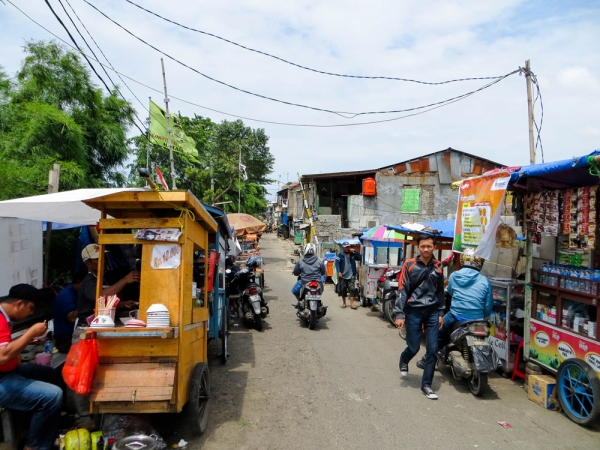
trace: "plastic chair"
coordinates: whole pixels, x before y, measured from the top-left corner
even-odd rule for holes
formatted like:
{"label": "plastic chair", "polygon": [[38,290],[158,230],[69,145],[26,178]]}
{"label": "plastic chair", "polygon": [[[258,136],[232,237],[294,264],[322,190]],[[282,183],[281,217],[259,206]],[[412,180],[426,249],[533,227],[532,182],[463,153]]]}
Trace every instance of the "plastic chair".
{"label": "plastic chair", "polygon": [[519,342],[515,356],[512,373],[511,380],[514,381],[516,376],[525,380],[526,378],[526,373],[520,371],[519,368],[519,363],[521,359],[522,354],[523,350],[524,342],[523,340]]}

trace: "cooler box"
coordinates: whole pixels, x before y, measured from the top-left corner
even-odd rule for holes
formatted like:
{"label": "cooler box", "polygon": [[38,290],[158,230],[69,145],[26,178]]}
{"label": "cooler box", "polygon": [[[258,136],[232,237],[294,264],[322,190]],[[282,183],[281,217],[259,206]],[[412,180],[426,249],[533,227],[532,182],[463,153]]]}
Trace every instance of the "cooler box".
{"label": "cooler box", "polygon": [[532,401],[542,406],[547,409],[554,409],[555,407],[550,401],[553,391],[556,385],[556,381],[553,376],[545,375],[536,375],[530,374],[528,377],[528,398]]}

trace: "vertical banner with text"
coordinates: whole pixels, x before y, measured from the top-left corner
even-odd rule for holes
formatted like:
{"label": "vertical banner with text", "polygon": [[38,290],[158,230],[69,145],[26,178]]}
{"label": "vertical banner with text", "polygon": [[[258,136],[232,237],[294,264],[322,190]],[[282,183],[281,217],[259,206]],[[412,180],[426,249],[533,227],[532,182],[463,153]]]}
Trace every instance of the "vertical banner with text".
{"label": "vertical banner with text", "polygon": [[473,178],[463,181],[459,189],[457,216],[455,224],[455,233],[453,247],[453,251],[460,252],[469,247],[477,248],[476,254],[486,260],[490,258],[496,241],[496,233],[504,203],[506,191],[510,178],[510,172],[502,170],[491,174]]}

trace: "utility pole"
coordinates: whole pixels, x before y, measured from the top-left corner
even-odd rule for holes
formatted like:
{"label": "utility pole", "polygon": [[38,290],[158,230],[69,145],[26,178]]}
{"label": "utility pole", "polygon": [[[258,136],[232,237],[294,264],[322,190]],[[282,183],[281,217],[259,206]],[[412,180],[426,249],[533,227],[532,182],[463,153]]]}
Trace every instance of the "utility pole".
{"label": "utility pole", "polygon": [[[49,285],[48,273],[49,271],[49,264],[51,249],[52,222],[47,222],[47,224],[44,247],[45,245],[44,254],[44,268],[43,281],[45,285]],[[59,188],[59,184],[60,164],[54,164],[53,169],[49,171],[48,190],[48,194],[57,193]]]}
{"label": "utility pole", "polygon": [[305,210],[310,223],[311,231],[311,235],[312,239],[317,246],[319,244],[317,235],[313,220],[312,214],[310,209],[308,205],[306,193],[299,173],[297,173],[300,186],[303,197],[304,205]]}
{"label": "utility pole", "polygon": [[169,150],[169,156],[171,169],[172,185],[172,189],[175,190],[177,189],[176,184],[176,179],[174,163],[172,138],[171,117],[169,111],[169,101],[167,93],[167,89],[166,78],[163,59],[161,57],[161,62],[163,78],[165,98],[165,107],[166,113],[165,115],[167,123],[168,144]]}
{"label": "utility pole", "polygon": [[534,130],[533,132],[534,124],[534,118],[532,98],[531,79],[530,60],[526,60],[525,65],[525,73],[527,92],[528,111],[529,133],[530,160],[530,164],[535,164],[535,151]]}
{"label": "utility pole", "polygon": [[239,154],[238,173],[238,213],[240,213],[241,197],[241,161],[242,163],[241,156],[241,145],[240,147]]}

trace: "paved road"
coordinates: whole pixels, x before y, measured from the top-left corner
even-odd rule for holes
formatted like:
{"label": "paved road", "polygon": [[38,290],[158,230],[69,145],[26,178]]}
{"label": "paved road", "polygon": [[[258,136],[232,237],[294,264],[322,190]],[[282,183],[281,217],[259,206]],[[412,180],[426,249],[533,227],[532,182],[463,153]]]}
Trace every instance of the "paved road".
{"label": "paved road", "polygon": [[[180,436],[190,440],[190,449],[383,449],[400,448],[423,449],[549,449],[600,449],[600,428],[590,430],[577,426],[560,413],[548,411],[528,400],[520,384],[494,374],[490,376],[491,389],[484,398],[475,398],[470,394],[466,383],[453,380],[447,367],[436,372],[433,387],[440,397],[437,401],[428,400],[419,392],[421,371],[411,361],[409,377],[401,380],[398,369],[398,357],[404,346],[396,330],[376,314],[362,308],[357,310],[343,309],[331,286],[327,287],[324,299],[330,311],[313,332],[300,324],[291,305],[293,298],[289,291],[295,280],[291,273],[291,245],[268,233],[261,240],[261,250],[266,261],[266,293],[271,310],[263,331],[248,330],[241,324],[232,328],[230,339],[231,360],[224,366],[220,365],[218,342],[211,343],[211,417],[207,433],[199,439],[190,439],[182,425],[174,424],[168,440],[176,443]],[[500,421],[508,422],[513,428],[507,429],[499,425]]]}

